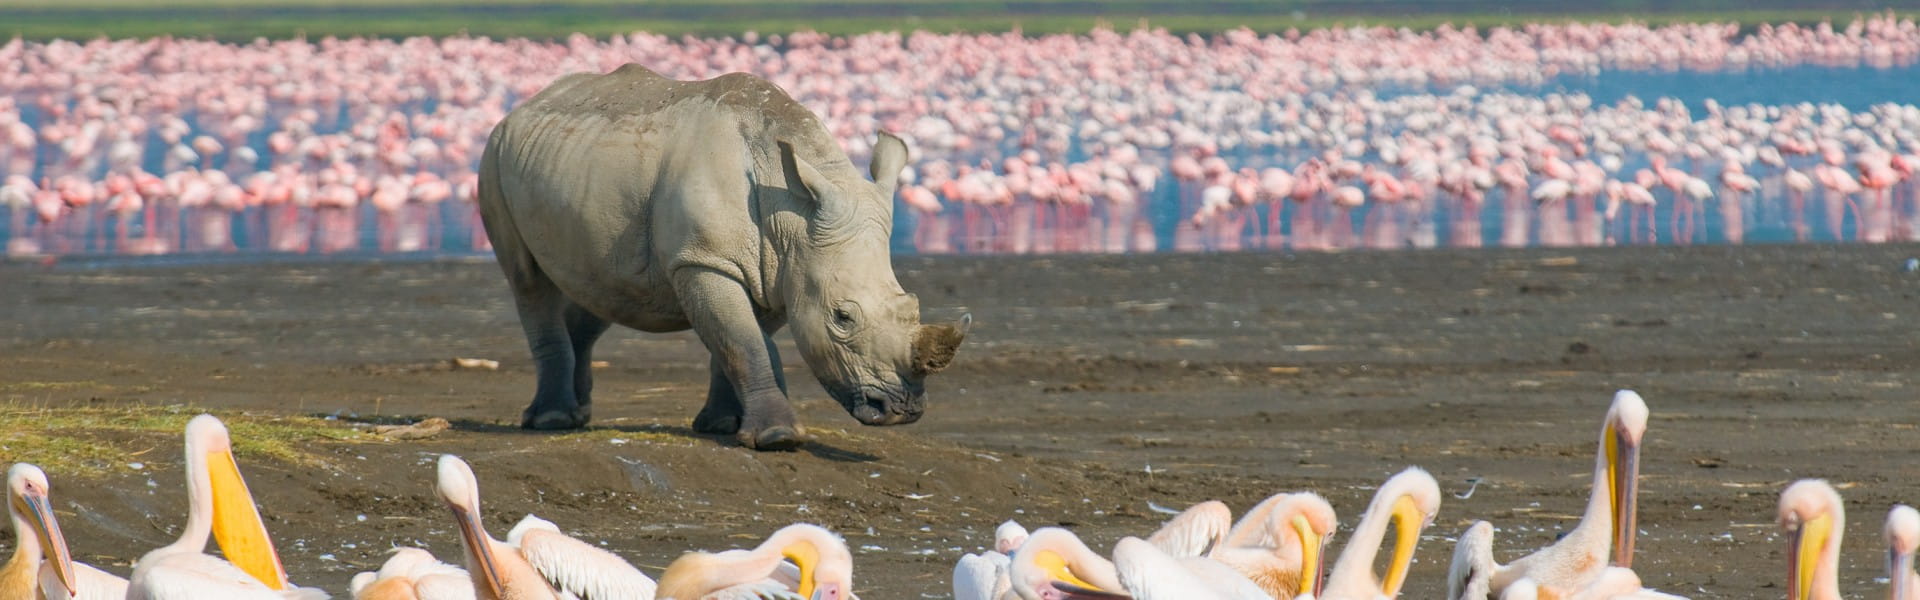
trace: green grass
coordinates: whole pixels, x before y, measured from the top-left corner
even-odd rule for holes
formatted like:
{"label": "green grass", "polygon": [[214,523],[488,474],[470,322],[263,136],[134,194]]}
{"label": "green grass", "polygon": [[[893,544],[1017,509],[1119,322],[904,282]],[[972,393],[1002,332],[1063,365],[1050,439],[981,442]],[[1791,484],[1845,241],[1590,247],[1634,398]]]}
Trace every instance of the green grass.
{"label": "green grass", "polygon": [[[182,406],[156,407],[137,405],[106,407],[56,408],[16,405],[0,405],[0,454],[9,462],[29,462],[61,475],[92,475],[123,468],[133,462],[169,463],[179,460],[178,440],[190,418],[207,411]],[[216,413],[230,430],[237,458],[242,461],[264,459],[291,464],[319,464],[320,458],[311,451],[311,443],[326,441],[374,441],[372,437],[337,422],[311,417],[282,417]]]}
{"label": "green grass", "polygon": [[[587,0],[541,3],[530,0],[341,0],[186,0],[158,6],[143,0],[13,0],[0,3],[0,36],[20,36],[29,39],[174,36],[243,41],[259,37],[384,37],[470,35],[496,37],[560,38],[576,32],[596,36],[644,31],[672,35],[729,35],[751,30],[767,34],[806,30],[842,35],[873,31],[1000,32],[1017,28],[1029,34],[1084,32],[1103,25],[1126,31],[1144,23],[1178,33],[1211,33],[1243,26],[1262,32],[1358,25],[1380,25],[1427,29],[1446,23],[1484,27],[1535,22],[1591,21],[1664,23],[1690,21],[1801,22],[1850,19],[1857,12],[1847,9],[1744,10],[1736,2],[1694,1],[1655,10],[1632,0],[1600,0],[1584,4],[1539,3],[1515,5],[1469,0],[1415,4],[1351,0],[1296,2],[1225,1],[1207,5],[1230,14],[1179,14],[1183,5],[1124,0],[1104,3],[1081,14],[1010,14],[1008,2],[904,0],[853,0],[824,15],[818,1],[722,0],[710,3]],[[1060,0],[1026,0],[1017,3],[1029,13],[1050,11],[1047,5]]]}

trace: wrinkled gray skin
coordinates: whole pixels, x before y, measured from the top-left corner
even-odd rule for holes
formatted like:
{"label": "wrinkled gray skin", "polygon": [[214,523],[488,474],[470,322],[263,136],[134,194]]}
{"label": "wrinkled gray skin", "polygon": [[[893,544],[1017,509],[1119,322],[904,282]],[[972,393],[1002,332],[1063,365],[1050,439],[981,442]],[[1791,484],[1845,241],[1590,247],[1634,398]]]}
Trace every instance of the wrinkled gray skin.
{"label": "wrinkled gray skin", "polygon": [[901,288],[891,267],[889,249],[896,178],[908,159],[904,143],[884,133],[875,144],[871,183],[860,175],[814,115],[769,81],[738,73],[703,81],[681,83],[631,63],[609,74],[568,74],[515,109],[494,129],[481,160],[479,199],[482,220],[510,286],[538,371],[537,391],[521,422],[529,429],[577,428],[591,419],[591,350],[596,339],[615,323],[652,333],[694,329],[712,355],[709,393],[693,427],[700,432],[734,434],[746,447],[788,449],[808,440],[786,398],[786,384],[770,334],[789,324],[804,360],[831,396],[864,425],[912,424],[924,413],[924,377],[948,364],[970,318],[957,327],[920,325],[918,299]]}

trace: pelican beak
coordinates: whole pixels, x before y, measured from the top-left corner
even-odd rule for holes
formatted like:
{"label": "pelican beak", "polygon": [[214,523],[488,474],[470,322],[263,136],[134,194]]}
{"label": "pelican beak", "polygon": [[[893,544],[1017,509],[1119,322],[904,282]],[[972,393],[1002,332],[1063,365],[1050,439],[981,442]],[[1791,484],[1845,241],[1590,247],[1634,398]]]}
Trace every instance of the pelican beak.
{"label": "pelican beak", "polygon": [[1131,600],[1132,596],[1126,594],[1106,591],[1095,588],[1078,585],[1062,581],[1053,581],[1051,585],[1055,590],[1064,594],[1063,600]]}
{"label": "pelican beak", "polygon": [[1889,570],[1891,581],[1891,592],[1890,597],[1903,600],[1910,597],[1916,590],[1911,589],[1914,565],[1914,553],[1896,548],[1890,550],[1889,563]]}
{"label": "pelican beak", "polygon": [[1789,548],[1789,567],[1790,571],[1788,600],[1808,600],[1811,594],[1810,590],[1819,561],[1819,554],[1832,532],[1832,519],[1830,515],[1823,514],[1804,522],[1795,532]]}
{"label": "pelican beak", "polygon": [[1396,531],[1396,539],[1392,561],[1388,566],[1389,570],[1382,584],[1382,594],[1388,598],[1395,598],[1405,582],[1414,550],[1419,538],[1420,530],[1424,527],[1426,519],[1411,496],[1402,496],[1395,504],[1391,513]]}
{"label": "pelican beak", "polygon": [[1295,515],[1290,523],[1299,536],[1302,547],[1302,558],[1299,588],[1296,595],[1313,595],[1320,591],[1324,574],[1322,554],[1324,539],[1314,531],[1305,515]]}
{"label": "pelican beak", "polygon": [[213,498],[213,536],[227,560],[274,590],[285,590],[288,586],[287,576],[268,535],[266,529],[230,450],[214,450],[207,453],[206,462]]}
{"label": "pelican beak", "polygon": [[803,597],[812,597],[816,588],[815,575],[815,570],[820,558],[818,548],[809,542],[797,542],[782,549],[781,553],[783,557],[792,562],[798,567],[800,578],[796,592]]}
{"label": "pelican beak", "polygon": [[[1050,550],[1044,550],[1036,553],[1033,560],[1035,565],[1039,567],[1056,582],[1055,588],[1070,593],[1109,593],[1107,591],[1078,577],[1068,568],[1066,559],[1058,553]],[[1080,592],[1074,592],[1060,586],[1060,582],[1075,588],[1079,588]]]}
{"label": "pelican beak", "polygon": [[24,505],[15,508],[21,513],[29,516],[31,526],[34,530],[49,564],[58,580],[73,595],[77,595],[75,569],[65,541],[47,496],[38,490],[28,492],[17,497],[19,503]]}
{"label": "pelican beak", "polygon": [[1612,565],[1624,568],[1631,568],[1637,525],[1637,486],[1639,443],[1609,424],[1606,447],[1612,516],[1616,530],[1613,542],[1614,554]]}
{"label": "pelican beak", "polygon": [[448,507],[453,513],[461,535],[463,543],[468,550],[474,572],[478,575],[477,579],[491,591],[491,595],[481,595],[481,597],[500,598],[506,597],[503,583],[500,578],[491,550],[491,545],[481,525],[479,513],[449,502]]}

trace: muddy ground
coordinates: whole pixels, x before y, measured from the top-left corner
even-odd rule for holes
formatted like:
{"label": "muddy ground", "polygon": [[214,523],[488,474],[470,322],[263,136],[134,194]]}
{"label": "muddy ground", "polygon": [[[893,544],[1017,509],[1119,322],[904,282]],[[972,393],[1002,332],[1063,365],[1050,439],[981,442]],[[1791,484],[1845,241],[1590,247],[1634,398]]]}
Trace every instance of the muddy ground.
{"label": "muddy ground", "polygon": [[[229,413],[339,415],[343,428],[356,421],[443,416],[455,430],[420,442],[346,441],[313,444],[317,464],[240,457],[296,581],[342,592],[353,571],[374,567],[393,544],[424,544],[443,557],[457,557],[457,537],[430,490],[433,455],[458,452],[475,465],[496,536],[529,510],[619,552],[653,574],[686,549],[746,546],[792,520],[816,521],[842,532],[855,549],[857,588],[864,598],[945,598],[954,559],[987,543],[998,521],[1070,526],[1103,551],[1120,535],[1145,535],[1165,516],[1151,510],[1219,498],[1241,511],[1268,493],[1311,488],[1330,498],[1348,531],[1377,483],[1409,464],[1429,468],[1450,495],[1421,545],[1407,597],[1438,598],[1453,535],[1475,518],[1497,523],[1501,560],[1551,542],[1585,505],[1600,417],[1616,388],[1638,389],[1654,409],[1643,464],[1639,571],[1650,585],[1702,599],[1783,596],[1784,544],[1772,523],[1778,490],[1795,477],[1825,477],[1841,485],[1850,509],[1841,586],[1866,596],[1883,594],[1880,523],[1892,502],[1920,502],[1920,406],[1915,400],[1920,274],[1902,268],[1920,247],[1769,246],[1287,255],[899,259],[896,270],[935,320],[971,311],[978,322],[953,368],[931,382],[932,406],[920,424],[886,429],[859,427],[790,359],[795,399],[820,442],[796,453],[753,453],[685,428],[705,390],[707,357],[694,336],[614,331],[600,344],[595,429],[583,435],[530,434],[510,427],[533,389],[533,372],[498,269],[486,260],[166,267],[0,264],[0,401],[12,406],[191,405]],[[52,476],[67,535],[81,556],[122,574],[140,553],[170,541],[183,519],[175,435],[119,440],[142,468],[107,463],[105,476]],[[455,356],[499,359],[498,372],[448,370],[438,365]]]}

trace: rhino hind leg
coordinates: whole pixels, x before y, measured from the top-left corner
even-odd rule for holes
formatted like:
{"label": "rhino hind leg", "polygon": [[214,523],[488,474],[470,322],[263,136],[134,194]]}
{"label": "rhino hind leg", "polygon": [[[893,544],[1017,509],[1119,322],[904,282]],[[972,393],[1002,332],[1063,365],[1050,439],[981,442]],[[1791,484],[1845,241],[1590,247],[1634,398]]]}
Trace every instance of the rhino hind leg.
{"label": "rhino hind leg", "polygon": [[593,386],[592,363],[592,353],[595,343],[611,327],[611,322],[596,315],[577,305],[570,302],[565,311],[566,327],[573,351],[573,393],[582,424],[591,418],[591,393]]}

